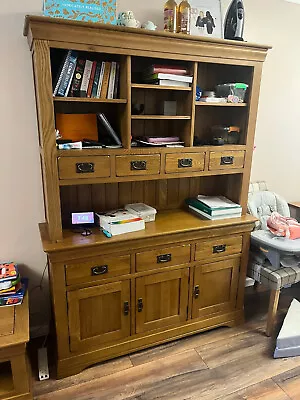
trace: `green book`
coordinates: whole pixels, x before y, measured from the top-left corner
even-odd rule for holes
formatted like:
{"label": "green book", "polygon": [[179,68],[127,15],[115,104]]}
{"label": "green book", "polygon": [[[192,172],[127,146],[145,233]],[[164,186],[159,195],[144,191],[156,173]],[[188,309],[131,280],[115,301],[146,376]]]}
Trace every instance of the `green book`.
{"label": "green book", "polygon": [[241,214],[242,208],[238,205],[235,206],[237,207],[221,207],[217,209],[213,209],[195,198],[190,198],[185,200],[186,204],[190,206],[194,207],[211,216],[217,216],[235,214]]}

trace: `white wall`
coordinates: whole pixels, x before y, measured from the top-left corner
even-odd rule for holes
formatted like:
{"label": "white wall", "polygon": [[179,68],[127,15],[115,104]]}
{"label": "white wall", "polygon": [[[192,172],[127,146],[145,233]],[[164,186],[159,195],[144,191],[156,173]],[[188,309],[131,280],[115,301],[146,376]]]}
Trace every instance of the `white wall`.
{"label": "white wall", "polygon": [[[5,260],[11,259],[25,265],[25,273],[29,275],[33,286],[38,285],[46,260],[41,247],[37,225],[44,219],[34,96],[30,53],[26,41],[22,34],[24,14],[40,13],[42,9],[42,0],[2,0],[0,11],[0,41],[1,61],[0,65],[1,89],[0,103],[1,107],[1,155],[0,159],[1,185],[0,216],[1,220],[0,241],[0,259]],[[247,40],[274,45],[265,64],[257,127],[256,146],[253,168],[253,179],[264,179],[268,181],[270,188],[282,194],[289,200],[300,200],[300,190],[296,180],[299,171],[298,152],[300,147],[298,94],[300,93],[300,76],[299,72],[300,54],[299,40],[300,34],[300,6],[283,0],[245,0],[246,14],[246,25],[245,36]],[[162,15],[163,1],[155,0],[147,3],[136,0],[119,0],[118,5],[119,10],[132,9],[140,21],[152,20],[162,27]],[[36,289],[31,295],[31,309],[34,325],[47,319],[47,303],[43,293]],[[223,8],[227,7],[229,0],[222,0]]]}

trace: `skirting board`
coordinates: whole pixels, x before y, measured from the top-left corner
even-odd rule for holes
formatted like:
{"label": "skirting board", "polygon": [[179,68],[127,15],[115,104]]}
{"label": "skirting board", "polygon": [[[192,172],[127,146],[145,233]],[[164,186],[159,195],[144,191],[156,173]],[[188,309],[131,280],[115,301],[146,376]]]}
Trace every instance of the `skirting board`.
{"label": "skirting board", "polygon": [[274,354],[274,358],[282,358],[291,357],[300,356],[300,346],[296,347],[289,347],[291,348],[280,349],[276,348]]}

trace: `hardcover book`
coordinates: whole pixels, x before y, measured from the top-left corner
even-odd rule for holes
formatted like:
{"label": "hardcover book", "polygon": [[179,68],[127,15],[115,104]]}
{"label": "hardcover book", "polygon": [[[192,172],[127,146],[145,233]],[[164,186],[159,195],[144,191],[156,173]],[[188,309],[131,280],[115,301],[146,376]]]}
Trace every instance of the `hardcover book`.
{"label": "hardcover book", "polygon": [[44,0],[43,11],[45,16],[75,20],[88,21],[101,23],[105,23],[116,24],[116,0]]}

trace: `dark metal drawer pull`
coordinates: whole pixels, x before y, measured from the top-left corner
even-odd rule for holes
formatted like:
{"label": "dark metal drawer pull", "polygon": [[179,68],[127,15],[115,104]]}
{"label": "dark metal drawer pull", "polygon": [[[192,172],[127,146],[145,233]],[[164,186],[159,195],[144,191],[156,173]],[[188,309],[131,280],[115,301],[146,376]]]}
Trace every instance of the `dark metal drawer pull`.
{"label": "dark metal drawer pull", "polygon": [[94,173],[94,163],[76,163],[76,173]]}
{"label": "dark metal drawer pull", "polygon": [[129,315],[129,303],[130,302],[126,301],[124,303],[124,315],[127,316]]}
{"label": "dark metal drawer pull", "polygon": [[221,157],[221,160],[220,165],[233,165],[234,161],[234,157],[232,156],[223,156],[225,157]]}
{"label": "dark metal drawer pull", "polygon": [[144,299],[140,298],[138,300],[138,312],[142,312],[143,310],[143,300]]}
{"label": "dark metal drawer pull", "polygon": [[178,168],[189,168],[193,166],[193,160],[188,158],[184,158],[186,159],[178,159]]}
{"label": "dark metal drawer pull", "polygon": [[101,266],[96,266],[91,268],[91,272],[92,276],[96,276],[101,275],[108,273],[108,265],[103,265]]}
{"label": "dark metal drawer pull", "polygon": [[199,298],[200,290],[199,286],[198,285],[194,287],[194,298],[197,299]]}
{"label": "dark metal drawer pull", "polygon": [[226,251],[226,246],[225,244],[223,245],[219,245],[213,246],[213,253],[216,254],[222,253]]}
{"label": "dark metal drawer pull", "polygon": [[172,257],[172,255],[170,254],[165,254],[157,256],[157,263],[166,263],[171,261]]}
{"label": "dark metal drawer pull", "polygon": [[147,168],[147,161],[131,161],[131,170],[146,170]]}

